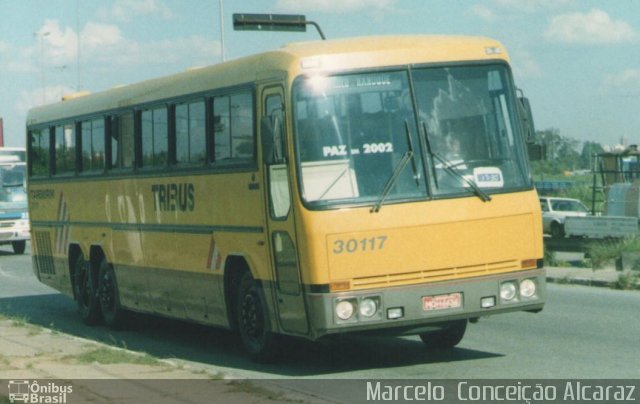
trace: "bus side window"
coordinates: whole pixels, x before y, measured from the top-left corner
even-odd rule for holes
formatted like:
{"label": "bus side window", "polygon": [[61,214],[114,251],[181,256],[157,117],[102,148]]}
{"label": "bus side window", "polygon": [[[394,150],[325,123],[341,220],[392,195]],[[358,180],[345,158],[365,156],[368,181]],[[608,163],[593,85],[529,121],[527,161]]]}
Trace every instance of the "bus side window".
{"label": "bus side window", "polygon": [[48,176],[49,172],[50,139],[49,134],[50,132],[48,128],[32,130],[30,133],[30,160],[29,158],[31,172],[29,173],[33,176]]}
{"label": "bus side window", "polygon": [[213,104],[214,161],[229,160],[242,161],[255,160],[255,131],[253,94],[249,90],[245,90],[238,93],[227,96],[219,96],[214,98]]}
{"label": "bus side window", "polygon": [[238,159],[254,159],[254,144],[255,140],[254,127],[254,118],[253,97],[251,93],[247,91],[239,94],[231,95],[231,157]]}
{"label": "bus side window", "polygon": [[177,164],[202,164],[206,159],[205,119],[205,106],[204,101],[196,101],[196,102],[177,104],[175,108],[176,157]]}
{"label": "bus side window", "polygon": [[168,159],[168,114],[166,106],[142,111],[141,116],[142,154],[142,167],[162,167],[167,165]]}
{"label": "bus side window", "polygon": [[81,171],[95,171],[104,169],[104,158],[105,154],[104,135],[105,131],[103,119],[92,119],[94,120],[83,121],[81,125],[81,148],[82,160]]}
{"label": "bus side window", "polygon": [[134,117],[133,112],[126,112],[117,116],[111,117],[111,134],[110,138],[111,146],[111,168],[129,168],[133,167],[134,155]]}
{"label": "bus side window", "polygon": [[55,167],[54,174],[58,175],[71,173],[75,172],[76,152],[75,125],[71,123],[67,124],[61,125],[55,127],[55,141],[54,145],[55,151]]}
{"label": "bus side window", "polygon": [[229,159],[231,157],[230,142],[230,107],[229,105],[230,97],[227,96],[215,97],[213,102],[214,118],[214,148],[215,152],[214,161]]}

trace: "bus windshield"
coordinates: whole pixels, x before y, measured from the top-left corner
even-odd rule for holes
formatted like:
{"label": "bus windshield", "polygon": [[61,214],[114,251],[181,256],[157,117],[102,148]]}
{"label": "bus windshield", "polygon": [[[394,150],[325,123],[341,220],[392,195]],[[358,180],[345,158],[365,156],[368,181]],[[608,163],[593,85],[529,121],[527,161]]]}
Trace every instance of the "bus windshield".
{"label": "bus windshield", "polygon": [[531,183],[508,68],[501,64],[444,67],[440,66],[393,71],[301,77],[296,80],[293,88],[296,149],[303,200],[312,207],[340,204],[370,204],[382,199],[397,201],[457,196],[476,194],[486,200],[490,194],[531,188]]}
{"label": "bus windshield", "polygon": [[12,164],[10,165],[0,165],[0,205],[4,206],[5,208],[26,206],[27,197],[26,199],[25,177],[26,167],[24,164]]}

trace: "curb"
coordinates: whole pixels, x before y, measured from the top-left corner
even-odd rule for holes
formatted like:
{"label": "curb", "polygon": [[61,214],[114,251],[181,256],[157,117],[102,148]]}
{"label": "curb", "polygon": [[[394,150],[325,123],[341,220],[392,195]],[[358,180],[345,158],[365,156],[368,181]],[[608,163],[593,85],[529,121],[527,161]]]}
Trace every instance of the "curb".
{"label": "curb", "polygon": [[605,287],[612,288],[615,282],[613,282],[602,280],[596,280],[588,278],[572,277],[559,278],[555,277],[547,277],[546,280],[548,283],[565,284],[580,285],[584,286]]}

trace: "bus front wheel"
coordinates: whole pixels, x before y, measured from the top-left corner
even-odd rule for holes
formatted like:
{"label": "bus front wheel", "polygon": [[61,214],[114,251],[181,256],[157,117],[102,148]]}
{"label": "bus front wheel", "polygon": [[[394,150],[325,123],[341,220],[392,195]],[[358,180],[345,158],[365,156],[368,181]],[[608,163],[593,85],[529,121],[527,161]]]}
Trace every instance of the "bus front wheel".
{"label": "bus front wheel", "polygon": [[100,264],[99,270],[98,291],[98,295],[100,307],[105,324],[112,328],[119,328],[123,322],[125,314],[120,304],[119,295],[115,273],[112,265],[108,263],[106,259],[103,258]]}
{"label": "bus front wheel", "polygon": [[443,329],[439,330],[420,334],[420,338],[429,348],[438,349],[451,349],[460,343],[465,333],[467,325],[467,319],[452,322]]}
{"label": "bus front wheel", "polygon": [[246,272],[242,277],[238,285],[236,307],[237,322],[239,333],[246,351],[253,360],[259,362],[270,362],[276,358],[278,351],[278,336],[270,331],[266,306],[259,285],[252,277],[250,272]]}
{"label": "bus front wheel", "polygon": [[100,319],[100,308],[93,274],[90,266],[81,253],[76,260],[74,266],[74,294],[78,309],[79,316],[85,324],[92,325],[99,323]]}

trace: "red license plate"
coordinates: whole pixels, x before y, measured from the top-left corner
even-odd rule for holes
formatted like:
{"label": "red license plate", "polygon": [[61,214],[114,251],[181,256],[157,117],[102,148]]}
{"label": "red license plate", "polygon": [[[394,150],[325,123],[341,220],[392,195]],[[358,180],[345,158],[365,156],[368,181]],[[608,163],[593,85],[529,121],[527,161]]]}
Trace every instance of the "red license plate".
{"label": "red license plate", "polygon": [[426,296],[422,298],[422,302],[423,310],[428,311],[458,308],[462,306],[462,294],[459,292],[454,293],[442,295],[430,296]]}

